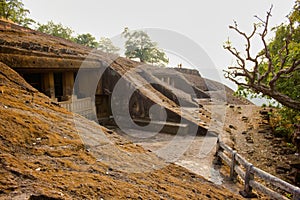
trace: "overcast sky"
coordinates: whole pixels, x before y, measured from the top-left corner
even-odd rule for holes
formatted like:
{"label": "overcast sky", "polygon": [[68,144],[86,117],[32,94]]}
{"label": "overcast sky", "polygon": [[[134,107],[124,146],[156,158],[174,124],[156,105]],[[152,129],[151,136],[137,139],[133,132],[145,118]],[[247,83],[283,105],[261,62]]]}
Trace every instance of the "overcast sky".
{"label": "overcast sky", "polygon": [[[124,27],[128,27],[132,30],[136,29],[155,28],[172,31],[180,34],[188,38],[201,47],[206,53],[216,67],[219,73],[219,77],[222,77],[222,69],[224,69],[233,62],[233,58],[221,47],[228,37],[239,47],[244,48],[242,40],[238,39],[238,35],[228,29],[228,25],[233,24],[233,20],[237,21],[241,29],[247,32],[251,30],[253,22],[257,22],[254,15],[264,18],[267,12],[273,3],[272,19],[270,23],[271,27],[286,21],[285,16],[291,11],[294,1],[286,0],[254,0],[250,1],[240,0],[214,1],[209,1],[193,0],[189,1],[153,0],[149,1],[133,0],[122,1],[110,0],[105,1],[99,0],[87,0],[83,1],[75,0],[23,0],[25,7],[30,10],[30,17],[41,23],[45,23],[50,20],[61,23],[72,28],[77,33],[90,33],[98,39],[103,36],[111,38],[119,34],[123,31]],[[175,66],[182,61],[170,55],[170,65]],[[208,73],[200,70],[200,73],[209,78],[216,79],[213,73]],[[224,80],[223,82],[233,88],[234,84]],[[257,44],[254,51],[261,49],[261,45]],[[189,67],[185,62],[183,67]]]}

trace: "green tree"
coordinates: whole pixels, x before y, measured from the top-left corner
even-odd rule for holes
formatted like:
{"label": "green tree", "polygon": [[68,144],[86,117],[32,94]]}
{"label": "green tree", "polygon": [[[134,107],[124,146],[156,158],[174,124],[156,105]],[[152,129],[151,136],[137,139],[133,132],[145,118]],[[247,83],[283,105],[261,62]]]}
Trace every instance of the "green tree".
{"label": "green tree", "polygon": [[45,24],[38,24],[38,26],[37,30],[44,33],[59,37],[70,40],[74,40],[74,37],[73,39],[72,35],[74,32],[71,28],[64,26],[61,23],[57,24],[56,24],[52,21],[50,21]]}
{"label": "green tree", "polygon": [[130,32],[128,28],[125,28],[122,34],[125,39],[127,39],[125,43],[125,53],[126,57],[131,58],[137,58],[142,62],[154,64],[162,64],[166,63],[166,65],[169,61],[164,52],[158,48],[157,43],[153,42],[145,31],[131,31]]}
{"label": "green tree", "polygon": [[77,36],[74,40],[76,43],[89,47],[93,48],[97,48],[99,44],[98,43],[96,40],[96,38],[89,33],[85,33],[87,34],[81,34]]}
{"label": "green tree", "polygon": [[[275,74],[269,73],[268,77],[266,78],[265,83],[269,82],[271,86],[277,91],[289,97],[294,100],[299,101],[300,99],[300,29],[299,25],[300,21],[300,2],[299,0],[295,6],[293,11],[289,17],[289,24],[283,24],[273,29],[277,32],[276,33],[274,39],[268,44],[268,48],[270,57],[270,61],[272,62],[271,71],[273,66]],[[261,71],[265,73],[270,70],[267,62],[263,62],[261,67]],[[265,49],[261,52],[266,55]]]}
{"label": "green tree", "polygon": [[24,5],[21,0],[0,0],[0,18],[10,20],[20,25],[27,27],[36,22],[32,19],[27,17],[27,16],[30,12],[28,9],[24,8]]}
{"label": "green tree", "polygon": [[99,43],[98,49],[99,49],[107,53],[112,53],[117,54],[120,49],[120,48],[117,47],[113,45],[112,41],[108,38],[104,37],[101,37]]}

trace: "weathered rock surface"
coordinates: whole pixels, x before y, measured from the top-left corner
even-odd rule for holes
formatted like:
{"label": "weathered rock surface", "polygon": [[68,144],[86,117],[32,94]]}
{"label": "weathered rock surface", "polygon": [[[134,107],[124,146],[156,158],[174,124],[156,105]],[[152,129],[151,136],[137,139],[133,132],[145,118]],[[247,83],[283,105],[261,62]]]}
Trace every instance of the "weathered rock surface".
{"label": "weathered rock surface", "polygon": [[[128,173],[118,170],[102,161],[100,155],[110,155],[117,161],[123,157],[116,152],[110,152],[108,147],[114,147],[120,149],[129,154],[134,153],[142,154],[152,159],[154,165],[163,162],[152,154],[124,139],[112,132],[84,118],[68,112],[26,83],[18,74],[2,63],[0,63],[0,154],[0,199],[98,199],[102,198],[107,199],[123,198],[139,199],[239,199],[240,198],[223,188],[213,184],[177,165],[170,164],[160,169],[155,169],[145,173]],[[103,133],[103,139],[97,134],[98,140],[93,140],[96,132]],[[98,148],[102,151],[97,154],[89,149]],[[84,130],[86,134],[91,131],[91,135],[77,134]],[[79,121],[75,127],[74,119]],[[138,166],[137,162],[132,164]]]}

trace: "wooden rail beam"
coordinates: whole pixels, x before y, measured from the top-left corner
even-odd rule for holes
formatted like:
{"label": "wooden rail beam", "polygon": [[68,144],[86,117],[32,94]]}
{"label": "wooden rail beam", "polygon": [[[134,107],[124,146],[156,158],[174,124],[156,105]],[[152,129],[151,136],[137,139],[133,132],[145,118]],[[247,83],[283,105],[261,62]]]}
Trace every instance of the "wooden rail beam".
{"label": "wooden rail beam", "polygon": [[257,182],[253,181],[250,181],[250,183],[251,187],[252,187],[258,191],[260,191],[269,196],[273,199],[280,200],[289,200],[289,199],[274,191]]}

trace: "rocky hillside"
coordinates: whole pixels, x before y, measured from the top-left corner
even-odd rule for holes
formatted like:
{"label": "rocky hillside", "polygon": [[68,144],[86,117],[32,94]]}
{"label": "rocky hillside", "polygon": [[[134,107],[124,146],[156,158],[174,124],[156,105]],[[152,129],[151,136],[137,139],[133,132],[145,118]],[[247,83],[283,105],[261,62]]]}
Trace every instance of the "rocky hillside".
{"label": "rocky hillside", "polygon": [[[139,153],[150,159],[153,165],[163,162],[151,153],[117,135],[113,132],[86,119],[68,112],[29,85],[15,72],[4,64],[0,62],[0,184],[0,199],[9,199],[105,199],[125,198],[136,199],[239,199],[239,197],[222,188],[211,183],[179,166],[172,164],[166,165],[162,168],[154,169],[145,173],[136,173],[123,171],[109,163],[101,160],[106,156],[110,156],[116,161],[123,159],[124,155],[118,155],[118,151],[112,152],[112,147],[119,149],[128,154]],[[127,165],[138,165],[141,160],[128,159]],[[99,137],[93,141],[93,137],[98,133],[103,133],[103,139]],[[89,149],[98,148],[99,154]]]}
{"label": "rocky hillside", "polygon": [[[196,118],[182,110],[180,106],[175,103],[176,95],[180,95],[183,93],[178,93],[175,95],[164,96],[166,95],[159,91],[146,81],[139,73],[139,67],[145,64],[111,54],[108,54],[101,51],[92,49],[61,38],[49,35],[0,20],[0,61],[21,74],[24,72],[28,71],[32,73],[43,70],[43,72],[56,70],[61,71],[78,71],[82,66],[82,68],[86,67],[90,69],[94,69],[105,65],[115,73],[117,77],[124,79],[132,85],[132,87],[138,89],[139,94],[144,98],[164,108],[174,115],[179,116],[188,121],[192,126],[196,125],[199,129],[199,132],[205,132],[209,124],[206,117],[201,118],[201,121],[197,120]],[[110,84],[110,89],[113,89],[114,84]],[[143,84],[143,88],[139,86]],[[169,98],[175,96],[173,99]]]}

